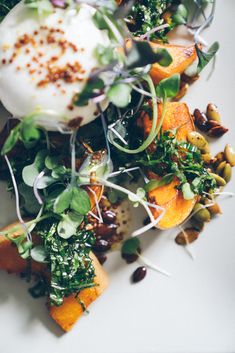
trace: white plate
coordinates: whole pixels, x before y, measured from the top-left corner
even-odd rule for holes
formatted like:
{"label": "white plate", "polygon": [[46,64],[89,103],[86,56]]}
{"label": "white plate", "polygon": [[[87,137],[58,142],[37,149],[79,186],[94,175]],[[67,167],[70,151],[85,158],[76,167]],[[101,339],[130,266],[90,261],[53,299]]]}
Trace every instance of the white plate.
{"label": "white plate", "polygon": [[[172,278],[167,278],[150,270],[145,280],[135,285],[130,285],[129,277],[138,264],[125,265],[118,253],[112,254],[105,266],[110,275],[110,287],[90,308],[90,314],[83,317],[70,333],[63,335],[49,317],[43,300],[33,300],[27,292],[27,286],[22,280],[4,273],[0,273],[0,352],[4,353],[23,352],[27,353],[32,351],[36,353],[49,352],[111,353],[200,352],[235,352],[235,238],[234,233],[235,215],[235,202],[232,198],[221,201],[223,216],[219,217],[209,224],[193,248],[197,258],[193,262],[184,250],[174,243],[172,232],[159,233],[153,231],[143,237],[145,244],[144,254],[154,262],[172,273]],[[224,124],[231,130],[224,137],[213,143],[214,152],[220,151],[226,142],[235,143],[235,131],[234,126],[235,112],[234,103],[235,81],[234,48],[235,28],[234,24],[235,0],[218,0],[215,21],[205,36],[209,43],[218,40],[221,46],[213,76],[207,81],[210,66],[203,73],[200,80],[191,87],[186,99],[192,109],[196,107],[204,109],[209,101],[215,102],[219,106]],[[0,210],[0,222],[4,223],[14,219],[14,211],[7,201],[8,197],[1,187]],[[134,215],[134,220],[143,220],[143,210],[139,209]],[[235,191],[235,176],[226,190]]]}

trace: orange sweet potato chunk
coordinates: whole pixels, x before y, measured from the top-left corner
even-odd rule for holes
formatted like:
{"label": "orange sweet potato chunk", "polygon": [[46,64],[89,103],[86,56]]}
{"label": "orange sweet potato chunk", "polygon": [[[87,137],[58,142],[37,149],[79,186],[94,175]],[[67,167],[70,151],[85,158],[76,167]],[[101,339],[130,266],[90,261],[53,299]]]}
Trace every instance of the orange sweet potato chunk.
{"label": "orange sweet potato chunk", "polygon": [[[188,216],[191,212],[196,202],[196,198],[192,200],[185,200],[181,191],[177,190],[176,188],[179,183],[178,179],[175,177],[171,183],[155,189],[148,193],[148,197],[151,202],[163,207],[166,211],[165,215],[160,221],[158,225],[159,229],[168,229],[176,226],[182,223]],[[166,113],[162,129],[165,130],[170,130],[179,127],[177,134],[177,140],[186,140],[188,132],[193,131],[195,128],[187,106],[185,103],[177,102],[168,102]],[[146,113],[142,118],[142,122],[145,133],[148,134],[152,125],[152,121]],[[149,179],[159,179],[159,177],[155,174],[149,171]],[[160,214],[156,209],[152,209],[154,217],[157,218]],[[158,108],[160,118],[163,107],[160,104]]]}
{"label": "orange sweet potato chunk", "polygon": [[[72,295],[64,299],[64,303],[59,307],[53,306],[49,308],[50,314],[57,324],[65,331],[69,331],[75,323],[83,314],[83,309],[81,305],[74,295]],[[4,270],[10,273],[14,273],[18,274],[24,271],[27,264],[25,260],[20,257],[16,247],[4,236],[0,236],[0,270]],[[84,303],[85,307],[89,306],[94,301],[99,297],[108,285],[108,277],[100,264],[94,254],[91,253],[91,257],[93,261],[96,276],[95,279],[95,287],[82,290],[79,295],[79,299]],[[49,273],[45,265],[32,261],[32,272],[36,273],[43,272],[49,277]],[[16,237],[22,234],[23,228],[19,228],[12,236]],[[15,223],[1,230],[4,231],[20,223]],[[35,234],[34,239],[37,238]]]}
{"label": "orange sweet potato chunk", "polygon": [[177,73],[182,74],[186,69],[188,67],[196,60],[197,56],[196,49],[194,45],[188,47],[170,44],[160,44],[151,42],[151,44],[154,49],[163,48],[167,49],[172,57],[173,61],[168,67],[164,67],[158,64],[153,64],[151,69],[150,74],[155,84],[164,79],[172,75]]}
{"label": "orange sweet potato chunk", "polygon": [[[78,319],[83,315],[83,309],[78,299],[73,294],[67,298],[64,299],[64,303],[58,307],[54,306],[50,307],[50,315],[59,326],[66,332],[70,330]],[[94,287],[82,290],[79,295],[79,299],[84,303],[85,307],[87,307],[101,295],[108,285],[108,277],[103,268],[98,261],[96,257],[92,254],[91,256],[95,269],[96,276],[95,281],[96,286]]]}

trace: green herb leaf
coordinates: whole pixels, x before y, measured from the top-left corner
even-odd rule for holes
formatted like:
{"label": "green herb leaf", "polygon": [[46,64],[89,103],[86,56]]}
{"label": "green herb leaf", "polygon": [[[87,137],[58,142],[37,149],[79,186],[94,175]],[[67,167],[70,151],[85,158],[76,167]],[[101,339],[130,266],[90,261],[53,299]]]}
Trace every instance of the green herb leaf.
{"label": "green herb leaf", "polygon": [[50,170],[52,170],[58,167],[59,165],[59,161],[60,163],[61,158],[57,156],[47,156],[45,160],[45,166]]}
{"label": "green herb leaf", "polygon": [[126,240],[123,244],[121,250],[122,254],[132,255],[133,254],[137,254],[138,250],[139,247],[140,249],[140,241],[137,237],[133,237]]}
{"label": "green herb leaf", "polygon": [[183,196],[185,200],[190,200],[194,198],[195,196],[195,195],[191,189],[190,185],[187,181],[187,183],[183,184],[182,189]]}
{"label": "green herb leaf", "polygon": [[176,25],[185,24],[187,23],[188,13],[188,11],[186,7],[182,4],[180,4],[177,9],[175,13],[173,14],[172,19],[173,21]]}
{"label": "green herb leaf", "polygon": [[33,192],[33,191],[32,187],[27,186],[25,183],[21,183],[18,187],[20,195],[22,196],[23,200],[23,209],[30,214],[37,214],[39,211],[41,206],[39,204]]}
{"label": "green herb leaf", "polygon": [[95,55],[100,65],[107,65],[114,61],[116,58],[114,49],[110,46],[106,47],[100,44],[98,44],[95,50]]}
{"label": "green herb leaf", "polygon": [[169,184],[173,181],[174,175],[175,174],[171,173],[164,176],[160,179],[156,180],[150,180],[145,186],[145,190],[148,192],[165,185]]}
{"label": "green herb leaf", "polygon": [[197,71],[199,73],[203,70],[208,63],[212,60],[219,49],[219,43],[217,42],[215,42],[208,50],[207,52],[203,52],[199,47],[200,46],[196,45],[196,50],[199,61]]}
{"label": "green herb leaf", "polygon": [[179,74],[175,74],[168,78],[161,80],[156,89],[156,93],[158,97],[165,99],[167,98],[171,98],[176,96],[179,90],[180,86],[180,76]]}
{"label": "green herb leaf", "polygon": [[120,108],[124,108],[125,107],[130,103],[131,99],[131,93],[132,89],[130,85],[122,83],[117,83],[110,88],[107,93],[107,96],[111,102],[115,105]]}
{"label": "green herb leaf", "polygon": [[168,51],[164,49],[159,49],[155,52],[149,43],[144,41],[133,41],[132,46],[127,56],[126,63],[126,65],[129,70],[134,68],[143,67],[154,63],[158,63],[163,66],[167,66],[171,64],[172,60],[172,58]]}
{"label": "green herb leaf", "polygon": [[20,136],[20,133],[18,125],[17,127],[11,130],[10,134],[5,142],[3,147],[1,153],[2,156],[7,154],[7,153],[11,151],[18,141]]}
{"label": "green herb leaf", "polygon": [[87,83],[84,88],[83,91],[75,96],[73,102],[76,106],[84,106],[88,104],[89,99],[95,98],[96,97],[102,94],[104,87],[105,87],[104,82],[101,78],[97,77],[92,78],[88,79]]}
{"label": "green herb leaf", "polygon": [[80,215],[76,215],[68,213],[68,214],[62,216],[62,220],[60,221],[58,225],[57,230],[59,236],[64,239],[68,239],[72,236],[76,234],[77,229],[82,222],[84,217]]}
{"label": "green herb leaf", "polygon": [[54,212],[58,214],[60,214],[64,212],[64,211],[70,207],[70,204],[72,200],[73,196],[73,190],[72,188],[68,188],[62,192],[57,198],[54,205]]}
{"label": "green herb leaf", "polygon": [[40,132],[38,128],[34,125],[33,120],[33,118],[29,119],[28,120],[27,118],[23,120],[21,124],[21,138],[23,142],[27,144],[27,143],[39,140],[40,136]]}
{"label": "green herb leaf", "polygon": [[39,245],[37,246],[36,246],[32,249],[30,254],[32,259],[37,262],[41,263],[45,263],[47,262],[46,260],[47,256],[44,246],[40,245]]}
{"label": "green herb leaf", "polygon": [[73,196],[72,194],[72,199],[70,207],[75,211],[82,215],[86,215],[90,210],[91,206],[90,198],[87,192],[84,190],[80,188],[74,187],[72,190]]}
{"label": "green herb leaf", "polygon": [[[35,158],[34,163],[30,165],[23,168],[22,174],[23,180],[25,184],[31,187],[33,187],[36,179],[45,166],[45,159],[47,154],[47,150],[42,150],[37,153],[37,154]],[[46,175],[41,177],[38,181],[37,186],[38,189],[44,189],[55,182],[55,180],[50,176],[46,176]]]}

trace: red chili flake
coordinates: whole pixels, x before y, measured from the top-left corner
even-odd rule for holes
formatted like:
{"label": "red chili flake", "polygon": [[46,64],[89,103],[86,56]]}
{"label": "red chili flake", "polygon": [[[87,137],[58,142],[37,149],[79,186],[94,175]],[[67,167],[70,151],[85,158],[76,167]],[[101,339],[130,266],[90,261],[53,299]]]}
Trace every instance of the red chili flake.
{"label": "red chili flake", "polygon": [[30,53],[30,49],[28,48],[26,48],[25,51],[26,54],[29,54]]}
{"label": "red chili flake", "polygon": [[50,60],[51,61],[53,62],[58,61],[59,57],[58,59],[58,56],[52,56]]}
{"label": "red chili flake", "polygon": [[32,59],[33,62],[38,63],[38,58],[34,56]]}
{"label": "red chili flake", "polygon": [[34,31],[34,35],[36,36],[40,33],[38,31]]}
{"label": "red chili flake", "polygon": [[72,104],[67,106],[68,110],[73,111],[74,110],[74,106]]}
{"label": "red chili flake", "polygon": [[56,43],[55,37],[51,35],[48,35],[47,38],[47,42],[48,44],[52,44]]}
{"label": "red chili flake", "polygon": [[21,67],[19,66],[17,66],[16,70],[19,71],[21,70]]}
{"label": "red chili flake", "polygon": [[2,63],[4,66],[7,62],[6,59],[2,59]]}
{"label": "red chili flake", "polygon": [[27,68],[30,68],[32,66],[30,65],[32,64],[28,63],[26,65]]}
{"label": "red chili flake", "polygon": [[44,43],[43,39],[40,39],[39,43],[41,44],[39,45],[43,45]]}
{"label": "red chili flake", "polygon": [[36,71],[36,69],[31,69],[29,72],[30,75],[33,75]]}

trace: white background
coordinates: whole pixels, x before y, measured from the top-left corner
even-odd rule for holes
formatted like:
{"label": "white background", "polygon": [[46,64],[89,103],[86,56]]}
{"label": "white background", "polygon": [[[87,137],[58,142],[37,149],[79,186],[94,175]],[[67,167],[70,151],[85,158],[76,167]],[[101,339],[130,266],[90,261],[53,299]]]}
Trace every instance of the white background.
{"label": "white background", "polygon": [[[151,232],[143,237],[145,244],[144,255],[160,266],[172,273],[172,278],[167,278],[150,270],[145,280],[136,285],[130,285],[129,277],[138,264],[125,265],[118,253],[112,255],[105,266],[110,275],[110,287],[95,304],[90,307],[90,314],[83,317],[69,334],[63,334],[50,318],[45,307],[45,300],[33,300],[28,293],[26,283],[12,275],[0,273],[0,353],[22,352],[29,353],[53,352],[88,353],[128,353],[201,352],[235,352],[235,198],[221,201],[223,215],[209,224],[193,248],[197,258],[193,262],[184,250],[174,243],[172,233]],[[210,68],[202,72],[201,79],[192,86],[185,100],[192,110],[196,107],[204,110],[208,102],[214,102],[219,106],[224,124],[230,129],[228,134],[212,144],[214,152],[219,152],[228,141],[235,146],[235,131],[234,127],[235,117],[235,66],[234,59],[235,55],[234,44],[235,32],[234,28],[235,0],[218,0],[215,20],[211,28],[204,34],[209,43],[218,40],[221,47],[216,64],[216,69],[211,79],[206,81]],[[14,210],[9,205],[2,186],[0,192],[0,220],[2,224],[14,219]],[[227,187],[226,191],[235,191],[235,177]],[[143,210],[139,209],[134,219],[144,219]]]}

